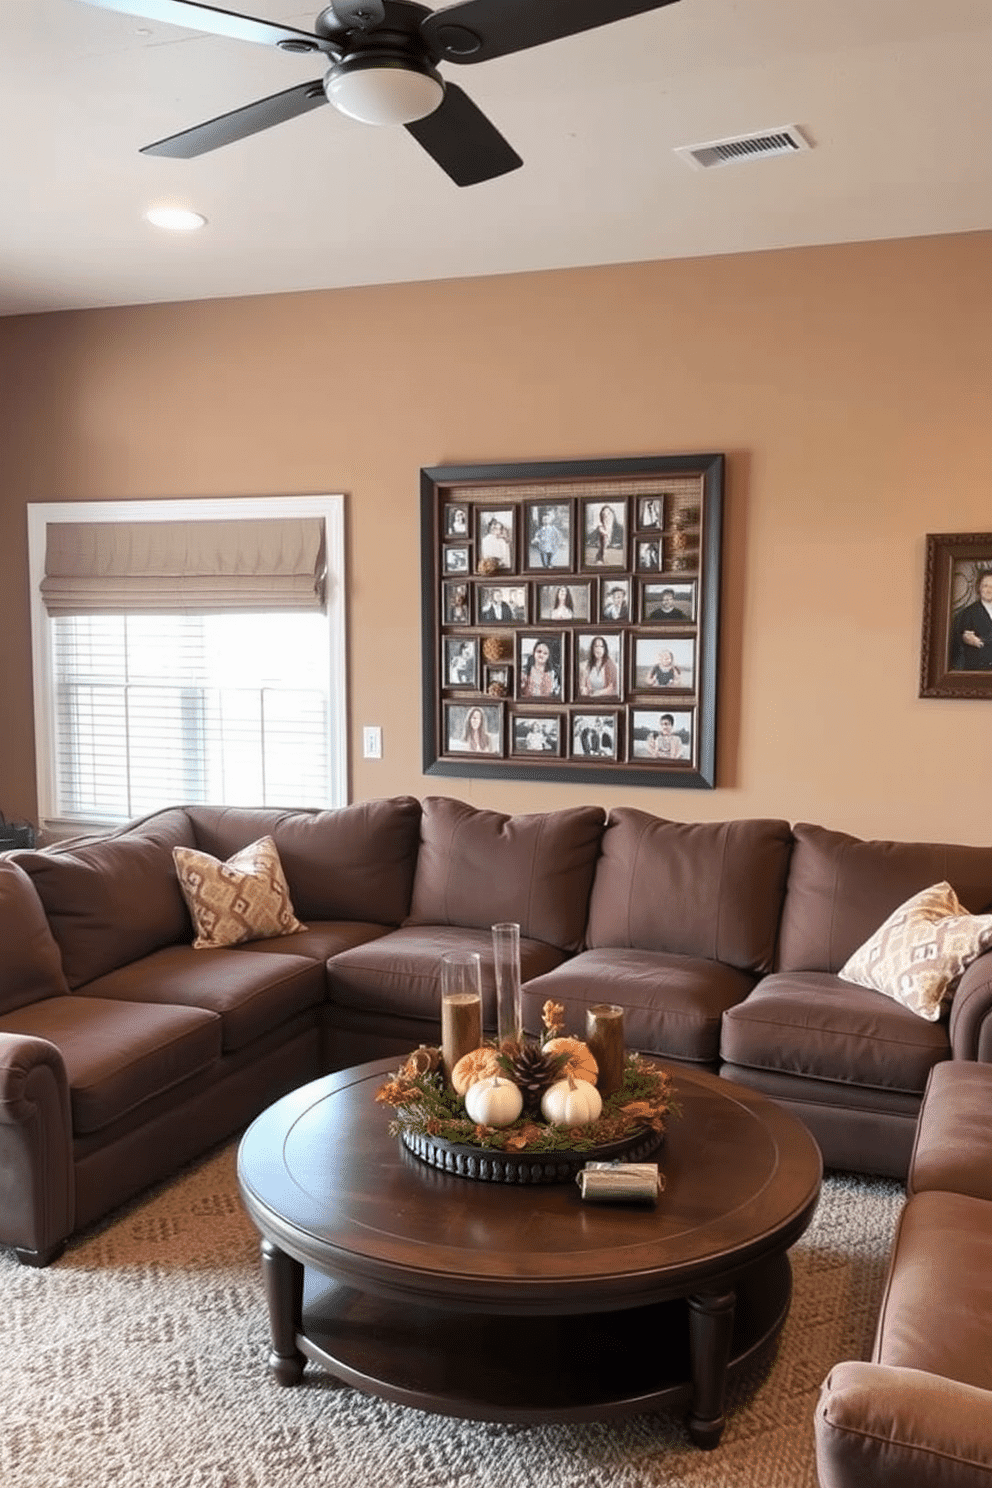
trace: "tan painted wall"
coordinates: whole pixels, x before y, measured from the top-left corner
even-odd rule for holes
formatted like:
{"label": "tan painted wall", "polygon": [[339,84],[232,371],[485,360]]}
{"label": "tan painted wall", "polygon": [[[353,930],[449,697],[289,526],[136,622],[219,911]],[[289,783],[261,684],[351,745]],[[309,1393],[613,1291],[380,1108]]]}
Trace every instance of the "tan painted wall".
{"label": "tan painted wall", "polygon": [[[992,424],[992,234],[975,235],[579,271],[0,320],[2,664],[4,706],[0,722],[0,806],[9,815],[34,814],[24,506],[27,501],[341,491],[348,493],[353,797],[401,792],[451,794],[506,810],[529,810],[593,799],[686,819],[770,815],[813,821],[867,835],[987,842],[992,761],[992,703],[917,698],[925,533],[992,530],[989,447]],[[728,456],[720,683],[719,788],[712,792],[475,782],[423,777],[420,766],[418,469],[425,465],[686,452],[723,450]],[[358,759],[361,724],[381,723],[386,756],[379,764]]]}

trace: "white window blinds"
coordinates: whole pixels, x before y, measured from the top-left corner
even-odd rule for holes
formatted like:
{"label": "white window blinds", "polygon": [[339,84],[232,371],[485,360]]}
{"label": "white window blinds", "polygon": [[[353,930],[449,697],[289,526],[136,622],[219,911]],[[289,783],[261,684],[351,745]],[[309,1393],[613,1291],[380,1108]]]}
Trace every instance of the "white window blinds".
{"label": "white window blinds", "polygon": [[[38,590],[44,640],[42,715],[46,722],[46,789],[41,788],[42,817],[51,823],[114,824],[167,805],[185,803],[301,807],[339,805],[345,700],[342,573],[325,576],[330,527],[324,517],[197,519],[195,502],[181,504],[192,516],[183,520],[106,520],[116,504],[103,504],[99,521],[50,520],[36,533]],[[333,528],[335,565],[344,565],[340,521]]]}

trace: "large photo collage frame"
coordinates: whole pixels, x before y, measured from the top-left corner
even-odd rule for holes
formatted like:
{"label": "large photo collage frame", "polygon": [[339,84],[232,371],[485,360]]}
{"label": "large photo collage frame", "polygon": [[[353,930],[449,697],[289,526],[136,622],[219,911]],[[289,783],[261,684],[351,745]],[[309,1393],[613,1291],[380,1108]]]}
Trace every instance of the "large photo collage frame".
{"label": "large photo collage frame", "polygon": [[426,468],[421,472],[423,572],[424,766],[426,773],[482,777],[574,779],[710,788],[715,784],[716,670],[724,456],[712,454],[557,463]]}

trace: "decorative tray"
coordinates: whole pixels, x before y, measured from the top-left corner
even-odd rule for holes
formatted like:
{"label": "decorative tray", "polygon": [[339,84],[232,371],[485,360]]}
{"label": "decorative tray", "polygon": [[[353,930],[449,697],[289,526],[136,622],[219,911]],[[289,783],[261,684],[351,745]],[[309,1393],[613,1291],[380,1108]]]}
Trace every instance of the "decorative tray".
{"label": "decorative tray", "polygon": [[607,1162],[615,1160],[638,1162],[647,1159],[663,1142],[665,1132],[643,1127],[619,1140],[579,1149],[564,1149],[516,1152],[456,1143],[405,1128],[399,1132],[400,1141],[416,1157],[431,1166],[459,1177],[504,1184],[553,1184],[573,1181],[587,1162]]}

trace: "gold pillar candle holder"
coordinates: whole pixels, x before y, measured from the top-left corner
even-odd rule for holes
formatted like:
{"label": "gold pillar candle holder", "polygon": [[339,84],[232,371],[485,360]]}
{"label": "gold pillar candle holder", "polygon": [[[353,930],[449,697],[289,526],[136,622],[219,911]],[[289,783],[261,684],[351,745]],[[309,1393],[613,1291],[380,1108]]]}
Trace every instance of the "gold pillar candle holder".
{"label": "gold pillar candle holder", "polygon": [[618,1005],[602,1003],[588,1006],[586,1017],[586,1042],[598,1065],[597,1088],[604,1099],[616,1092],[622,1085],[625,1057],[623,1008]]}
{"label": "gold pillar candle holder", "polygon": [[446,953],[441,959],[441,1040],[442,1062],[446,1081],[450,1084],[453,1069],[462,1057],[480,1047],[482,1038],[481,964],[479,953]]}

